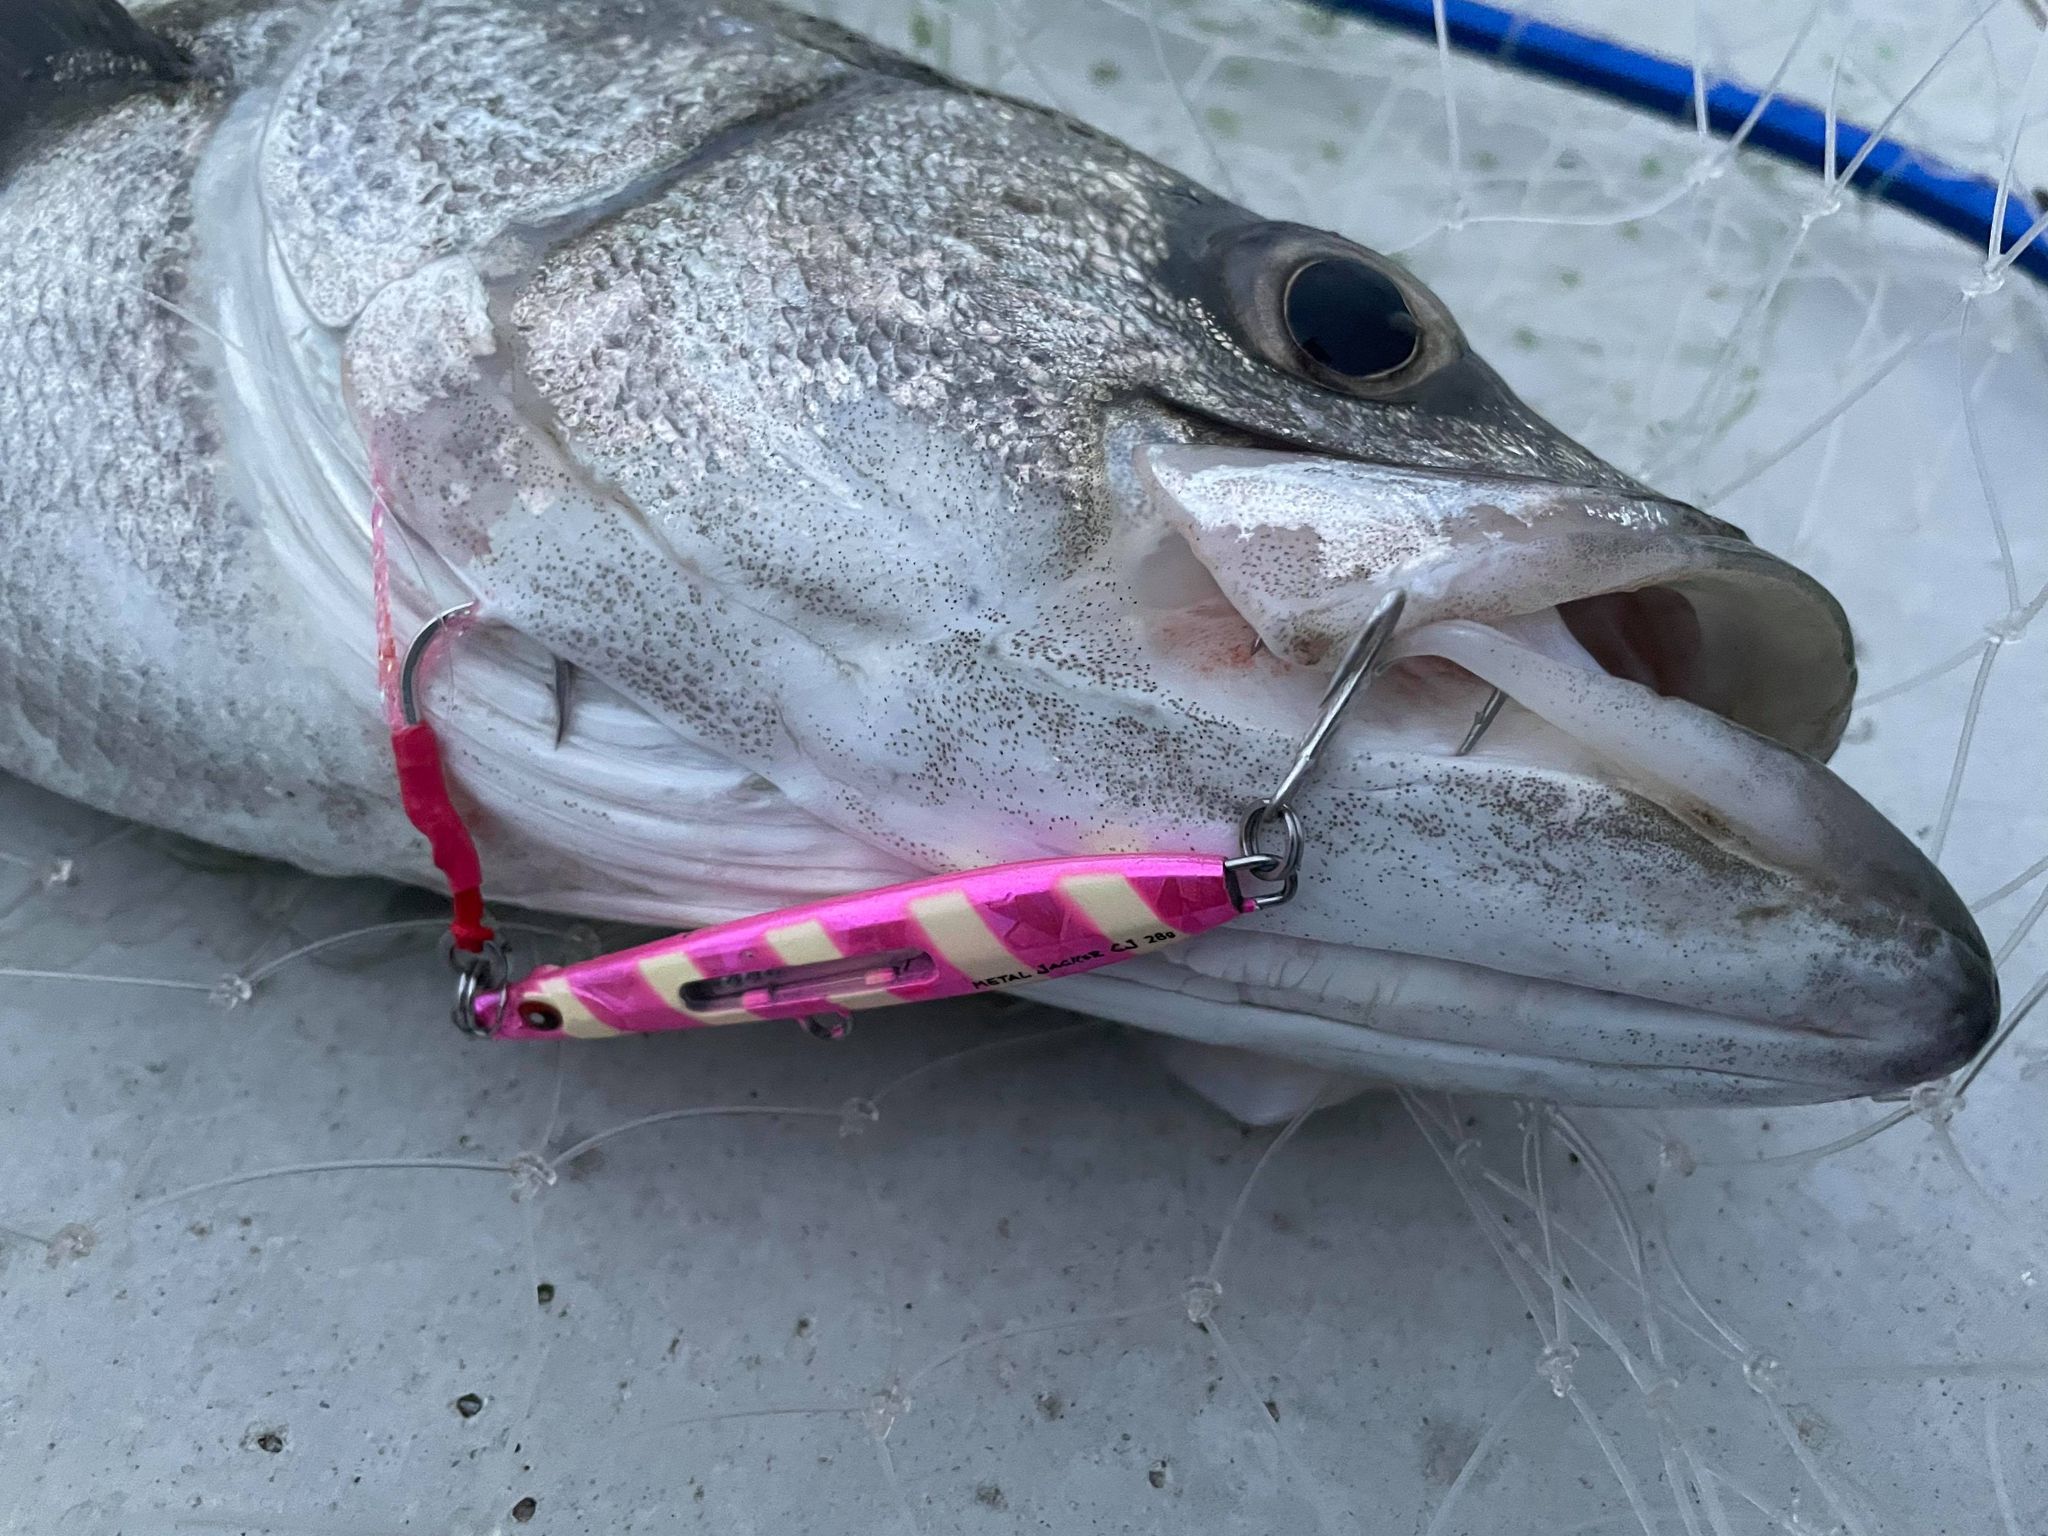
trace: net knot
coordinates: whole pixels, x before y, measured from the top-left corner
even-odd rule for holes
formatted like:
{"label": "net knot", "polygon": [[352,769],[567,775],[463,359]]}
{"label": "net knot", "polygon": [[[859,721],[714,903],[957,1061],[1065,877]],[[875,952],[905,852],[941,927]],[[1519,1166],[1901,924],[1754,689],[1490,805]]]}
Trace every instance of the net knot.
{"label": "net knot", "polygon": [[46,1246],[45,1261],[51,1267],[83,1258],[92,1252],[97,1242],[97,1234],[90,1226],[80,1223],[69,1223],[58,1229],[52,1236]]}
{"label": "net knot", "polygon": [[1574,1371],[1581,1354],[1577,1346],[1568,1342],[1559,1342],[1547,1346],[1540,1354],[1537,1365],[1538,1374],[1547,1380],[1554,1395],[1561,1399],[1567,1396],[1572,1388]]}
{"label": "net knot", "polygon": [[1946,1127],[1962,1107],[1962,1095],[1947,1078],[1917,1085],[1910,1093],[1907,1104],[1913,1113],[1935,1127]]}
{"label": "net knot", "polygon": [[876,1440],[885,1440],[895,1425],[910,1409],[913,1402],[900,1381],[893,1380],[871,1396],[863,1418],[869,1431]]}
{"label": "net knot", "polygon": [[1742,1372],[1746,1383],[1761,1396],[1769,1398],[1779,1393],[1785,1385],[1783,1365],[1776,1357],[1758,1350],[1743,1361]]}
{"label": "net knot", "polygon": [[861,1136],[869,1126],[880,1121],[880,1109],[872,1100],[857,1096],[849,1098],[842,1103],[839,1113],[838,1134],[842,1140]]}
{"label": "net knot", "polygon": [[530,1199],[557,1183],[558,1175],[554,1165],[538,1151],[521,1151],[511,1161],[507,1168],[512,1181],[514,1199],[520,1201]]}
{"label": "net knot", "polygon": [[208,997],[211,1003],[224,1011],[230,1011],[249,1004],[253,999],[255,987],[249,978],[239,973],[229,972],[220,977],[209,990]]}

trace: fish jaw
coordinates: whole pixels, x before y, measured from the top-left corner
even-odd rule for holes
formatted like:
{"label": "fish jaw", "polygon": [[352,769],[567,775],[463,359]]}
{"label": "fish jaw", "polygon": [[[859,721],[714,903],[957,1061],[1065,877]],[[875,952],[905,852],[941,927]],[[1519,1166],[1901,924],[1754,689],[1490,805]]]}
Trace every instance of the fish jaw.
{"label": "fish jaw", "polygon": [[1582,659],[1589,645],[1606,665],[1663,693],[1674,693],[1807,752],[1826,757],[1846,726],[1854,684],[1853,642],[1839,604],[1810,577],[1752,545],[1738,528],[1646,490],[1466,471],[1452,472],[1263,449],[1168,444],[1139,447],[1133,455],[1143,496],[1170,551],[1193,557],[1222,601],[1275,654],[1313,668],[1343,650],[1388,592],[1403,590],[1407,627],[1453,618],[1493,621],[1557,610],[1566,630],[1559,643]]}
{"label": "fish jaw", "polygon": [[[1210,615],[1232,614],[1274,652],[1319,661],[1392,588],[1409,595],[1390,670],[1378,678],[1299,805],[1311,842],[1298,902],[1175,954],[1060,986],[1077,1006],[1220,1045],[1269,1049],[1334,1071],[1598,1102],[1805,1102],[1896,1089],[1951,1070],[1980,1048],[1998,1016],[1996,973],[1976,924],[1930,860],[1821,762],[1844,726],[1854,676],[1846,624],[1824,589],[1693,509],[1644,494],[1443,474],[1265,450],[1165,445],[1138,449],[1139,481],[1165,537],[1214,579]],[[1455,750],[1492,688],[1511,701],[1471,756]]]}
{"label": "fish jaw", "polygon": [[[1352,1076],[1606,1104],[1818,1102],[1903,1088],[1950,1071],[1980,1048],[1997,1017],[1996,975],[1968,919],[1943,921],[1947,889],[1932,886],[1918,903],[1862,892],[1823,869],[1772,868],[1751,850],[1710,841],[1650,795],[1608,783],[1599,771],[1536,771],[1503,759],[1366,766],[1355,753],[1326,761],[1324,781],[1302,799],[1310,846],[1298,900],[1192,943],[1183,952],[1056,984],[1061,999],[1083,1010],[1218,1045],[1255,1049]],[[1854,823],[1867,808],[1830,776],[1831,816]]]}

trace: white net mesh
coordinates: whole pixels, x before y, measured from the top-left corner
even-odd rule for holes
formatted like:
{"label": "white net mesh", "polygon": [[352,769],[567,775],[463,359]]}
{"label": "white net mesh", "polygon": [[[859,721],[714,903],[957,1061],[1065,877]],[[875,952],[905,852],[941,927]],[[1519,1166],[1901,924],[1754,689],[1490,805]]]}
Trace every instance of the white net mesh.
{"label": "white net mesh", "polygon": [[[442,1028],[443,974],[422,960],[432,920],[304,953],[335,935],[431,910],[409,895],[230,866],[8,785],[0,1145],[12,1174],[0,1196],[0,1514],[21,1531],[960,1530],[1829,1533],[2048,1530],[2048,1375],[2036,1281],[2048,1268],[2041,1050],[2026,1022],[1966,1093],[1771,1114],[1582,1112],[1403,1095],[1366,1098],[1272,1133],[1244,1133],[1169,1085],[1138,1043],[1025,1005],[872,1022],[845,1048],[737,1031],[655,1057],[466,1049]],[[823,8],[966,78],[1058,104],[1274,215],[1337,228],[1412,262],[1516,388],[1566,432],[1804,563],[1844,601],[1861,639],[1864,694],[1838,766],[1876,804],[1937,852],[2003,959],[2010,1018],[2035,1000],[2048,953],[2048,799],[2040,791],[2048,680],[2036,615],[2048,590],[2045,310],[2036,283],[1955,239],[1720,142],[1369,27],[1253,0],[878,4]],[[2021,1],[1907,6],[1605,0],[1543,13],[1787,91],[2025,191],[2042,162],[2043,30]]]}

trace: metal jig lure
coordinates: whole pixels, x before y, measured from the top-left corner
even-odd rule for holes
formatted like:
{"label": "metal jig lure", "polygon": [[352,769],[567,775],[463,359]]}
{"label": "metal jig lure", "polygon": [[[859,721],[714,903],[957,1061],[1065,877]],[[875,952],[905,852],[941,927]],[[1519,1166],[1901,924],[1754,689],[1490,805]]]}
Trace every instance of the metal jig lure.
{"label": "metal jig lure", "polygon": [[[1406,598],[1397,590],[1383,599],[1343,657],[1275,793],[1249,808],[1239,826],[1239,854],[1143,853],[1050,858],[997,865],[819,901],[718,925],[564,966],[543,966],[510,983],[501,946],[450,952],[457,969],[456,1023],[468,1033],[495,1038],[599,1037],[792,1018],[820,1037],[840,1038],[855,1011],[1015,986],[1109,966],[1292,899],[1298,888],[1307,835],[1293,804],[1359,692],[1380,670]],[[415,639],[399,681],[405,721],[420,726],[415,675],[443,615]],[[1281,847],[1269,852],[1259,844],[1276,827]]]}

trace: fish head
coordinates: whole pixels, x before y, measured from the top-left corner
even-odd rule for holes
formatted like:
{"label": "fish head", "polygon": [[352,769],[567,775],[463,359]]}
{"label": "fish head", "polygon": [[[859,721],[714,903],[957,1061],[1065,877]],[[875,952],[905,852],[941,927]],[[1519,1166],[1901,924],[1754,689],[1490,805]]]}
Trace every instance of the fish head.
{"label": "fish head", "polygon": [[[1535,415],[1470,348],[1447,307],[1403,266],[1334,234],[1259,218],[1102,137],[1032,108],[901,78],[744,136],[641,197],[428,266],[372,299],[347,336],[349,402],[394,513],[483,608],[669,730],[745,768],[764,794],[915,870],[1145,848],[1237,853],[1240,817],[1274,792],[1346,646],[1393,591],[1406,601],[1390,649],[1293,803],[1306,840],[1297,898],[1166,953],[1048,985],[1050,996],[1118,1020],[1355,1074],[1598,1102],[1806,1101],[1854,1096],[1934,1077],[1978,1049],[1997,1013],[1993,966],[1971,917],[1926,857],[1823,764],[1847,721],[1855,670],[1843,611],[1818,584],[1721,521],[1636,483]],[[679,846],[666,916],[688,920],[710,850]],[[603,868],[588,868],[554,902],[600,913],[620,905]],[[551,743],[509,728],[494,753],[543,773]],[[570,788],[584,802],[658,792],[611,771]],[[499,800],[497,820],[545,836],[561,784],[540,816]],[[1495,689],[1507,702],[1470,752],[1460,749]]]}

